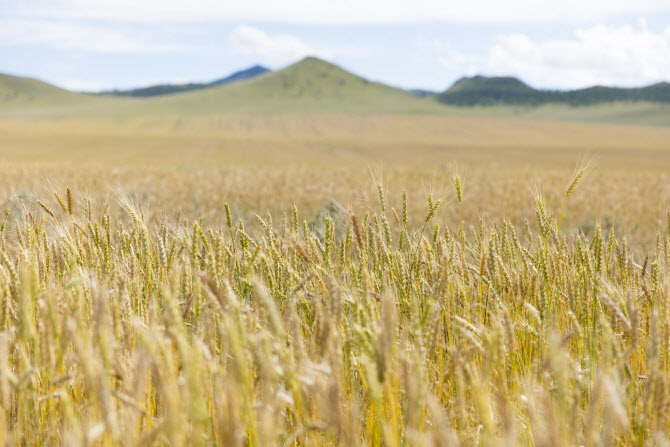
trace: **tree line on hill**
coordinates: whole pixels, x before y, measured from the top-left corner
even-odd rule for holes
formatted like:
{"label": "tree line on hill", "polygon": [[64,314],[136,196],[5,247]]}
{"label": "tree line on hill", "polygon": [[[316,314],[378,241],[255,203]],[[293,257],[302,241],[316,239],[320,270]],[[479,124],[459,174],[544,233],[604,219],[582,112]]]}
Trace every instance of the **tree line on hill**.
{"label": "tree line on hill", "polygon": [[436,96],[439,101],[447,104],[460,106],[515,105],[535,106],[552,103],[562,103],[575,106],[590,105],[607,102],[670,102],[670,83],[663,82],[640,88],[622,88],[597,86],[569,91],[535,89],[513,77],[492,77],[476,76],[461,79],[446,91]]}

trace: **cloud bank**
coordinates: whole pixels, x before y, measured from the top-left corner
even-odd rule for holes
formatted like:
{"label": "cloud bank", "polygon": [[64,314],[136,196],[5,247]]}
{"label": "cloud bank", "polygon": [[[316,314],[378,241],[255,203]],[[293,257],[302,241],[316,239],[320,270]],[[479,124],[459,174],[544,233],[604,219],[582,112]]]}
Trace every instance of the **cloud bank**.
{"label": "cloud bank", "polygon": [[186,50],[189,46],[156,41],[150,37],[131,29],[115,26],[104,26],[64,20],[26,19],[0,18],[0,46],[12,46],[33,45],[62,50],[86,51],[98,53],[117,54],[150,53],[162,53]]}
{"label": "cloud bank", "polygon": [[487,63],[488,69],[499,74],[506,73],[518,74],[541,85],[550,85],[570,87],[583,87],[597,84],[630,86],[670,79],[670,26],[659,33],[652,33],[642,23],[638,28],[631,26],[612,27],[598,25],[585,29],[577,29],[571,39],[535,41],[523,34],[514,34],[498,36],[491,48]]}
{"label": "cloud bank", "polygon": [[442,0],[362,0],[287,0],[277,1],[257,0],[235,1],[205,0],[141,0],[35,0],[28,2],[18,2],[14,0],[0,0],[0,8],[6,16],[93,20],[142,23],[171,21],[175,22],[222,21],[333,24],[398,23],[449,21],[473,23],[522,23],[541,21],[553,22],[568,21],[572,23],[595,20],[628,14],[638,15],[670,10],[667,0],[591,0],[543,0],[540,5],[537,0],[472,0],[465,2],[446,2]]}
{"label": "cloud bank", "polygon": [[660,81],[670,81],[670,26],[659,32],[651,32],[643,21],[636,26],[628,25],[616,27],[600,25],[575,30],[570,37],[562,39],[535,39],[523,33],[502,34],[494,37],[487,50],[478,55],[463,53],[448,42],[434,41],[427,43],[423,40],[418,47],[430,47],[435,52],[438,62],[455,76],[479,74],[516,76],[539,88],[578,88],[596,85],[621,86],[638,86]]}

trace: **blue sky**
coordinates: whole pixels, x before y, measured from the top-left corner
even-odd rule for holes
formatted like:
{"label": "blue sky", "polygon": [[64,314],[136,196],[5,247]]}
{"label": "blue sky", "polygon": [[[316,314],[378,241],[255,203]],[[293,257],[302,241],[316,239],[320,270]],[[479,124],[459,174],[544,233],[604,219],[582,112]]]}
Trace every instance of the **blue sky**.
{"label": "blue sky", "polygon": [[401,87],[443,90],[464,74],[514,75],[539,88],[575,88],[596,84],[634,86],[670,79],[670,3],[666,0],[589,0],[536,1],[528,0],[449,2],[434,0],[397,1],[393,0],[292,0],[274,1],[252,0],[230,3],[212,0],[169,1],[159,0],[0,0],[0,72],[36,77],[72,89],[92,91],[113,88],[126,88],[164,82],[208,81],[257,63],[277,69],[308,55],[321,57],[363,76]]}

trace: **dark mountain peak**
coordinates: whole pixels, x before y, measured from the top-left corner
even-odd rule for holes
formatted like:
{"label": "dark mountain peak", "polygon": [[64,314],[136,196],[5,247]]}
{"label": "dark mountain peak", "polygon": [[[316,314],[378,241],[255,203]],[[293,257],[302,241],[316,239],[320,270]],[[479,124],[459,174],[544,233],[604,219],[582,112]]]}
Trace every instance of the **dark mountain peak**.
{"label": "dark mountain peak", "polygon": [[224,84],[229,82],[241,80],[248,79],[264,74],[271,71],[270,69],[260,65],[254,65],[254,66],[238,71],[228,76],[213,81],[208,85],[217,85]]}
{"label": "dark mountain peak", "polygon": [[263,72],[270,71],[270,69],[264,66],[256,64],[244,70],[240,70],[240,72]]}

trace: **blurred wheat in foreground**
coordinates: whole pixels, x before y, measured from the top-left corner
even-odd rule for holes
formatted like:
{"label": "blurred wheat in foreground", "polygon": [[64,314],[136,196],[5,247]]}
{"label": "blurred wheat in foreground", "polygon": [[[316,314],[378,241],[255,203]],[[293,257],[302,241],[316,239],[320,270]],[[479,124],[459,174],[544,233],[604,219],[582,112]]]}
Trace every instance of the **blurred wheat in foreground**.
{"label": "blurred wheat in foreground", "polygon": [[[670,265],[670,225],[659,230],[655,251],[644,259],[636,259],[626,241],[596,228],[590,237],[558,230],[558,223],[539,197],[533,223],[517,229],[507,221],[443,228],[433,222],[438,207],[454,206],[428,196],[425,218],[417,229],[408,225],[407,199],[401,211],[388,207],[381,183],[377,211],[365,215],[325,216],[318,232],[295,207],[279,222],[257,215],[258,232],[234,221],[228,208],[224,228],[207,228],[196,222],[146,221],[138,207],[123,197],[116,203],[94,203],[69,190],[17,207],[2,225],[0,263],[0,441],[12,445],[194,446],[349,445],[428,446],[477,445],[667,445],[670,422],[670,298],[667,284]],[[458,208],[468,204],[459,191]]]}

